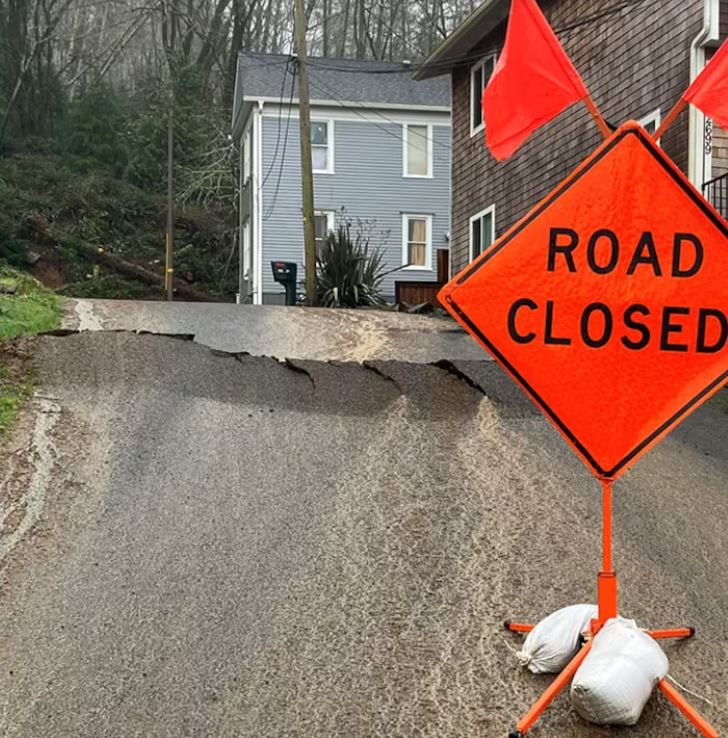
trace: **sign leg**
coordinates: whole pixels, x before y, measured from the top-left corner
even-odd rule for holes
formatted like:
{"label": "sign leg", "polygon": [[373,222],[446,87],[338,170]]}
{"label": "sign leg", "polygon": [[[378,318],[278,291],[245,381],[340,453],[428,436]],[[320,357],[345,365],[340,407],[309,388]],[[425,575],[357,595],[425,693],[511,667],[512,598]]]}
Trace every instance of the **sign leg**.
{"label": "sign leg", "polygon": [[603,539],[602,570],[598,576],[598,604],[599,610],[597,626],[595,632],[608,620],[617,616],[618,608],[618,589],[617,576],[613,569],[612,552],[612,480],[606,479],[601,479],[602,491],[603,523]]}
{"label": "sign leg", "polygon": [[509,620],[504,623],[505,629],[511,632],[516,633],[528,633],[532,631],[536,627],[532,624],[513,622]]}
{"label": "sign leg", "polygon": [[665,678],[658,685],[661,691],[698,731],[706,738],[720,738],[717,730],[700,715],[683,697]]}
{"label": "sign leg", "polygon": [[556,697],[569,683],[590,650],[592,641],[588,641],[579,652],[565,668],[555,679],[511,732],[508,738],[522,738],[548,707]]}
{"label": "sign leg", "polygon": [[656,640],[662,639],[685,638],[689,638],[695,636],[695,628],[691,627],[681,627],[681,628],[653,630],[648,630],[647,632],[649,636]]}

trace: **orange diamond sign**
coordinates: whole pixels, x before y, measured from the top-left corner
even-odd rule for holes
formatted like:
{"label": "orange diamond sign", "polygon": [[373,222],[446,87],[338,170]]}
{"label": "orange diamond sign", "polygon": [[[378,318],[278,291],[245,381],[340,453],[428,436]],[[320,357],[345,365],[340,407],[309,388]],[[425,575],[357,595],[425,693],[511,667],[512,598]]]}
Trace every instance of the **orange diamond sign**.
{"label": "orange diamond sign", "polygon": [[691,185],[681,172],[639,125],[628,122],[608,140],[571,175],[508,232],[444,287],[439,298],[448,310],[519,383],[599,478],[616,478],[728,380],[728,225]]}

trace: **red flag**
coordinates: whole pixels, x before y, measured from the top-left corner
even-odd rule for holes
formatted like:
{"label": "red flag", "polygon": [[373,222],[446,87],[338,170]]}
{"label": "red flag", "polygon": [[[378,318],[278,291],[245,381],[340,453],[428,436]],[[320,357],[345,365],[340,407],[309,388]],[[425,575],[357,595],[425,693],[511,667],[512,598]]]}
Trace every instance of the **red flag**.
{"label": "red flag", "polygon": [[535,0],[513,0],[504,47],[490,81],[483,94],[483,109],[487,145],[495,157],[501,161],[510,157],[533,132],[555,117],[571,104],[588,97],[587,89],[545,18]]}
{"label": "red flag", "polygon": [[683,95],[683,100],[692,104],[724,128],[728,128],[728,42],[724,43]]}

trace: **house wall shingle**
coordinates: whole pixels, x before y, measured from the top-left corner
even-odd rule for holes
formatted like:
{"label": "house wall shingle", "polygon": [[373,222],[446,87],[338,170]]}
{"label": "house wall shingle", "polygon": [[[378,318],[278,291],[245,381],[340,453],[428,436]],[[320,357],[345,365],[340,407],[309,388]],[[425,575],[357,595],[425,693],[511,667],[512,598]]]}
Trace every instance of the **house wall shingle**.
{"label": "house wall shingle", "polygon": [[[653,3],[637,4],[600,20],[592,20],[566,31],[560,30],[594,17],[599,11],[599,4],[591,0],[559,0],[544,6],[545,13],[605,117],[612,125],[643,117],[659,108],[663,118],[676,102],[689,84],[689,46],[702,25],[703,0],[661,0],[658,11]],[[591,117],[583,105],[575,105],[536,133],[508,162],[499,164],[484,147],[482,133],[470,135],[470,71],[473,63],[469,60],[452,71],[452,102],[453,165],[451,258],[453,275],[465,266],[469,258],[469,217],[492,204],[496,203],[496,236],[501,235],[577,166],[602,140]],[[683,170],[687,170],[688,148],[688,116],[684,111],[663,139],[663,147]],[[480,43],[472,55],[502,46],[504,25]]]}

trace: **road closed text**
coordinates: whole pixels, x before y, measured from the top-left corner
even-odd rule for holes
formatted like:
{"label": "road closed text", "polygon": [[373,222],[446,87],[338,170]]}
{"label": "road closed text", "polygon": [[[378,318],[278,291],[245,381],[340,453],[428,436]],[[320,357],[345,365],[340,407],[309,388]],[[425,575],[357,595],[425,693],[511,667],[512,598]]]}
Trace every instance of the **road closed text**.
{"label": "road closed text", "polygon": [[[661,305],[653,306],[641,301],[616,309],[604,302],[595,293],[595,299],[576,312],[559,311],[559,300],[536,300],[524,296],[511,303],[507,318],[509,336],[515,343],[524,344],[535,342],[555,346],[569,346],[578,342],[590,348],[600,349],[616,341],[629,350],[640,351],[650,346],[664,352],[717,353],[728,344],[728,319],[723,311],[710,306]],[[675,233],[668,249],[658,250],[652,233],[644,232],[636,243],[622,244],[615,233],[607,229],[600,229],[582,238],[571,228],[550,228],[546,267],[548,272],[578,273],[585,269],[596,275],[617,274],[627,281],[638,276],[659,280],[688,280],[699,273],[704,263],[704,249],[699,237],[689,233]]]}

